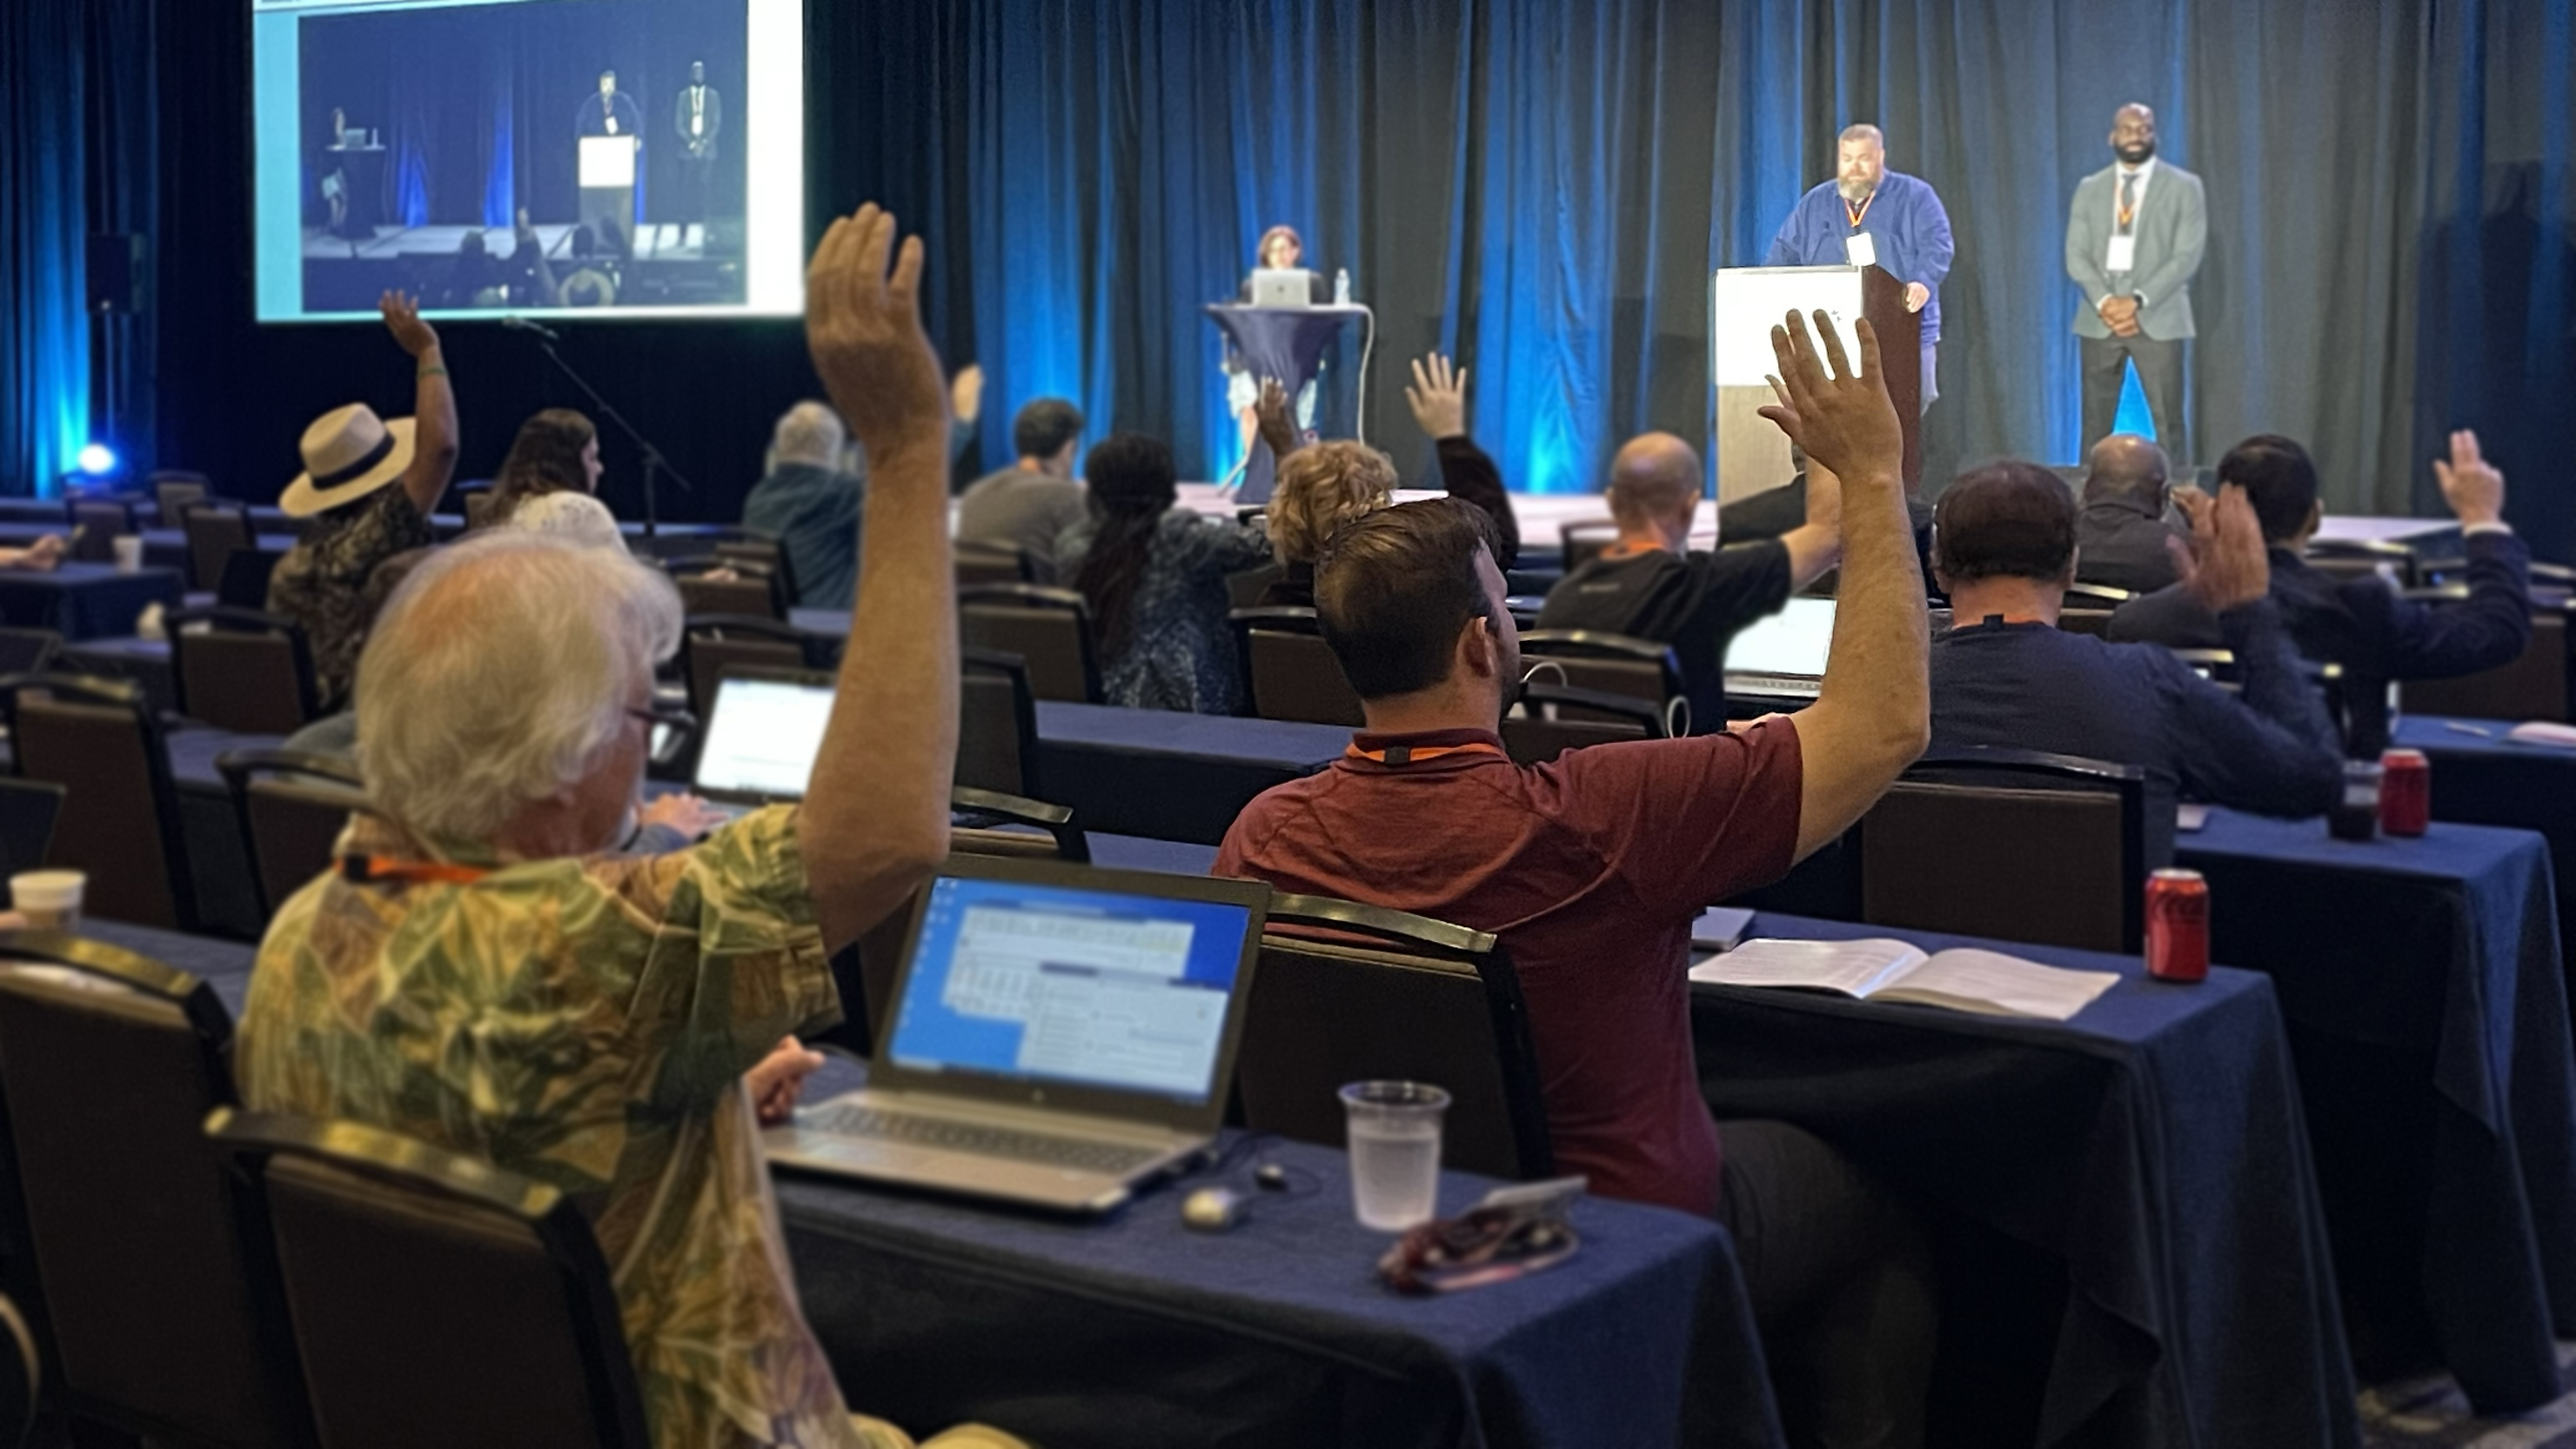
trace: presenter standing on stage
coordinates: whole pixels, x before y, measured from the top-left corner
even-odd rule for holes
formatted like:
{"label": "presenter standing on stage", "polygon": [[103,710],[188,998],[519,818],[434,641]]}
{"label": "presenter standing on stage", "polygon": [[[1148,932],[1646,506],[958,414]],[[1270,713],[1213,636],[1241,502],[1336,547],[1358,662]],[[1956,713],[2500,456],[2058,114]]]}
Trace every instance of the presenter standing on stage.
{"label": "presenter standing on stage", "polygon": [[1906,284],[1906,308],[1921,315],[1921,406],[1926,412],[1937,396],[1937,352],[1941,323],[1939,289],[1954,261],[1955,247],[1946,210],[1932,187],[1920,178],[1886,169],[1883,134],[1875,125],[1853,124],[1839,134],[1836,177],[1813,188],[1802,197],[1771,243],[1764,266],[1878,266]]}
{"label": "presenter standing on stage", "polygon": [[2184,343],[2197,333],[2188,290],[2206,251],[2205,191],[2199,177],[2156,159],[2156,121],[2151,107],[2133,103],[2119,108],[2110,140],[2116,163],[2085,178],[2074,191],[2064,264],[2086,298],[2073,323],[2080,340],[2083,397],[2081,456],[2113,431],[2126,365],[2135,363],[2157,439],[2177,470],[2193,466],[2184,420]]}
{"label": "presenter standing on stage", "polygon": [[682,147],[684,220],[703,222],[708,218],[718,139],[724,121],[720,92],[705,83],[705,68],[702,62],[693,62],[690,68],[690,84],[679,92],[675,105],[674,131]]}
{"label": "presenter standing on stage", "polygon": [[[1304,272],[1309,305],[1323,306],[1334,300],[1330,286],[1320,272],[1302,267],[1302,238],[1293,227],[1283,224],[1270,226],[1257,243],[1253,270],[1239,286],[1238,301],[1247,304],[1254,302],[1254,277],[1263,271]],[[1221,361],[1221,370],[1228,376],[1228,403],[1238,422],[1241,447],[1247,454],[1258,429],[1257,406],[1262,382],[1229,352]],[[1306,380],[1294,401],[1297,429],[1302,433],[1313,428],[1317,396],[1315,380]]]}
{"label": "presenter standing on stage", "polygon": [[599,76],[597,93],[584,101],[579,118],[579,134],[584,137],[609,136],[635,137],[640,147],[642,129],[640,108],[631,96],[618,92],[614,70],[604,70]]}

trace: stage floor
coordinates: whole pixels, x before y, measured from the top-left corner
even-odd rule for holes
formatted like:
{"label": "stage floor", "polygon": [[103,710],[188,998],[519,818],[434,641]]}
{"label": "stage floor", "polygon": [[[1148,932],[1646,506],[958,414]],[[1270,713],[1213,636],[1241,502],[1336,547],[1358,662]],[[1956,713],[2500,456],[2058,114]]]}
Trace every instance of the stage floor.
{"label": "stage floor", "polygon": [[[513,257],[518,242],[510,229],[449,225],[413,227],[378,226],[371,241],[343,238],[320,228],[306,228],[302,254],[307,261],[389,260],[455,257],[469,232],[482,232],[489,253],[499,260]],[[631,254],[636,261],[696,261],[704,258],[705,228],[703,224],[649,223],[637,228]],[[533,227],[543,255],[551,262],[570,261],[574,224],[546,224]]]}

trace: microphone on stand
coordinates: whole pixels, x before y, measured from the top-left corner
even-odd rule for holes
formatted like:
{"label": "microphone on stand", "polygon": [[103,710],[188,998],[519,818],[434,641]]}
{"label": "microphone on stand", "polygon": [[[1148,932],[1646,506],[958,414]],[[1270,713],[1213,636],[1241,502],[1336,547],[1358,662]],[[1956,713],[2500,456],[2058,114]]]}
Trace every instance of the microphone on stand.
{"label": "microphone on stand", "polygon": [[561,342],[561,335],[554,330],[531,320],[516,316],[505,316],[500,323],[505,329],[532,333],[548,342]]}

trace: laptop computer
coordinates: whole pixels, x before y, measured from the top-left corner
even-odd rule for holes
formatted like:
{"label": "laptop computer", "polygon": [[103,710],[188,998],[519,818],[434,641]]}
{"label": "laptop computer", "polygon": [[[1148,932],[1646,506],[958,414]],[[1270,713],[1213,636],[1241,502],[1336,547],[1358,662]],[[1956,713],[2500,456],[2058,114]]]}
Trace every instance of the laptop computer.
{"label": "laptop computer", "polygon": [[1724,682],[1727,695],[1758,700],[1814,701],[1818,693],[1830,649],[1836,606],[1834,599],[1792,597],[1778,613],[1749,625],[1730,640],[1725,663]]}
{"label": "laptop computer", "polygon": [[1312,273],[1302,269],[1265,269],[1256,269],[1251,275],[1251,306],[1262,308],[1293,307],[1303,308],[1313,305]]}
{"label": "laptop computer", "polygon": [[1139,1184],[1194,1159],[1222,1126],[1270,892],[1258,882],[1111,870],[1060,862],[953,856],[921,896],[875,1042],[868,1087],[806,1108],[764,1136],[770,1162],[837,1176],[949,1192],[1078,1214],[1102,1214],[1123,1204]]}
{"label": "laptop computer", "polygon": [[740,815],[769,804],[802,800],[829,720],[835,694],[835,677],[825,672],[737,667],[727,668],[718,681],[691,776],[691,789],[727,816]]}

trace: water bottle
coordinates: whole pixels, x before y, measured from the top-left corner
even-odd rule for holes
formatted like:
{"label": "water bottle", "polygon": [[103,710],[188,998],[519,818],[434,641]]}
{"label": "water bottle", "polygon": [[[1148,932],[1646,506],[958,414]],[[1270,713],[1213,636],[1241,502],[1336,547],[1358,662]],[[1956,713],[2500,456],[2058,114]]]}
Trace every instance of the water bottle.
{"label": "water bottle", "polygon": [[1337,269],[1335,280],[1334,305],[1345,307],[1351,305],[1351,294],[1350,275],[1347,268]]}

